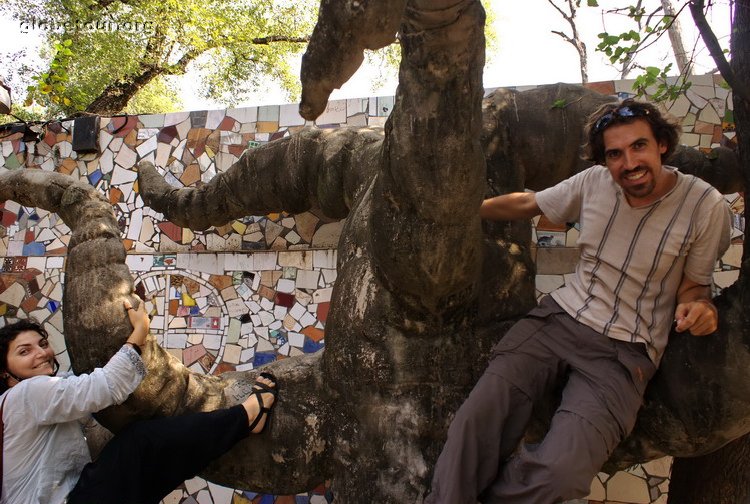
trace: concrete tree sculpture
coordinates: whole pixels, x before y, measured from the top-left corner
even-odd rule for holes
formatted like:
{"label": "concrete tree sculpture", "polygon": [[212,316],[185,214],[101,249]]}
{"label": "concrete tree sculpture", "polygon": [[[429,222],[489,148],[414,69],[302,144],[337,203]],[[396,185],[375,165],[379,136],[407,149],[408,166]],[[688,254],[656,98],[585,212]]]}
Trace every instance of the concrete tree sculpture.
{"label": "concrete tree sculpture", "polygon": [[[528,223],[481,225],[478,204],[488,194],[548,185],[583,167],[578,158],[582,121],[607,97],[573,86],[552,86],[528,93],[500,92],[483,101],[484,11],[477,0],[392,0],[380,2],[323,2],[304,63],[302,115],[311,120],[323,110],[331,90],[347,80],[362,60],[361,50],[389,44],[399,31],[403,57],[395,107],[384,129],[306,130],[245,153],[235,165],[200,188],[172,189],[148,163],[140,165],[139,185],[145,202],[179,225],[201,230],[241,216],[276,211],[299,212],[314,208],[333,219],[346,219],[338,249],[338,275],[326,328],[326,350],[277,362],[268,365],[280,379],[281,392],[269,431],[239,445],[209,469],[206,477],[229,486],[279,493],[298,493],[330,479],[338,503],[421,503],[451,416],[484,368],[487,351],[534,302],[533,269],[529,253]],[[650,390],[639,428],[612,461],[612,468],[669,454],[685,456],[712,451],[750,431],[750,396],[746,272],[739,282],[717,301],[721,316],[720,334],[700,340],[678,335],[664,359],[664,369]],[[129,333],[120,299],[134,294],[116,221],[108,204],[92,187],[59,174],[20,170],[0,176],[0,198],[57,211],[73,231],[68,258],[64,301],[66,338],[75,371],[85,371],[105,362]],[[192,374],[150,339],[144,355],[149,371],[146,381],[126,403],[100,414],[101,422],[115,430],[134,418],[210,409],[238,401],[247,394],[255,373],[226,373],[217,378]],[[694,172],[713,163],[726,170],[736,170],[736,158],[726,153],[712,158],[691,157]],[[88,301],[93,293],[103,301],[94,307]]]}

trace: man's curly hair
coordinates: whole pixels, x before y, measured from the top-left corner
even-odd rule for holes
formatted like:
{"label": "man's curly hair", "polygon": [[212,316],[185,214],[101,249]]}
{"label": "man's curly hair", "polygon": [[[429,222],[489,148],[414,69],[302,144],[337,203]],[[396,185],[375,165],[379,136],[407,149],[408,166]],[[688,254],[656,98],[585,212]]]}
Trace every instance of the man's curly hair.
{"label": "man's curly hair", "polygon": [[680,125],[675,119],[665,116],[657,107],[652,104],[631,99],[627,99],[619,103],[607,103],[590,115],[584,127],[584,135],[587,142],[582,146],[583,152],[583,158],[598,164],[605,164],[605,150],[603,138],[603,132],[611,126],[621,124],[628,124],[640,119],[648,122],[657,141],[666,145],[667,149],[661,157],[663,163],[674,151],[679,142],[682,129]]}

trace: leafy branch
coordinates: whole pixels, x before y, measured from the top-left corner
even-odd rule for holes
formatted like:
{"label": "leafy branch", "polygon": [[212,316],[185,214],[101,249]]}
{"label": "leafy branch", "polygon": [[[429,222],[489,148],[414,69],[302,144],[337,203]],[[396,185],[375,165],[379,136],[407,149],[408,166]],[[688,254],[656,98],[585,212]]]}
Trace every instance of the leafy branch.
{"label": "leafy branch", "polygon": [[48,70],[32,78],[37,83],[27,88],[28,96],[24,106],[30,106],[35,101],[39,102],[38,98],[39,94],[43,95],[54,104],[69,106],[71,103],[70,99],[65,95],[69,80],[68,69],[69,65],[75,54],[72,50],[72,39],[65,39],[54,44],[55,55],[51,62]]}

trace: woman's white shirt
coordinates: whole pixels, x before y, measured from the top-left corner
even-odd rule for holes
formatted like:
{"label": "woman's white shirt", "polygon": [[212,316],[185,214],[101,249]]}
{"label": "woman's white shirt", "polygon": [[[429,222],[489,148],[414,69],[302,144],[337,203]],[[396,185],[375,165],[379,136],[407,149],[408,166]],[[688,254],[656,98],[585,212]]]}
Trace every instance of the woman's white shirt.
{"label": "woman's white shirt", "polygon": [[145,367],[138,353],[130,345],[124,345],[103,368],[97,368],[92,373],[77,376],[67,373],[55,377],[39,376],[24,380],[4,393],[0,400],[5,400],[3,411],[4,431],[2,504],[61,504],[75,485],[86,463],[92,460],[81,428],[91,414],[112,405],[122,403],[137,387],[145,375]]}

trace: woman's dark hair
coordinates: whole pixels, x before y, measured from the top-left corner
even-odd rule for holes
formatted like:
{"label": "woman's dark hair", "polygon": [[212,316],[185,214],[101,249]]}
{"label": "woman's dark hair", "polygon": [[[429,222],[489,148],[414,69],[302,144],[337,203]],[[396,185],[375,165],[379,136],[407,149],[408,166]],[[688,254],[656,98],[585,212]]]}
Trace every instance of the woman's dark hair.
{"label": "woman's dark hair", "polygon": [[663,115],[656,106],[646,102],[637,101],[633,99],[627,99],[620,103],[609,103],[602,106],[589,117],[584,127],[584,135],[587,141],[583,146],[583,158],[599,164],[605,164],[603,133],[607,128],[614,125],[631,123],[638,119],[643,119],[650,125],[653,135],[657,141],[666,145],[668,149],[661,156],[662,163],[671,156],[679,142],[680,134],[682,130],[680,124],[674,120]]}
{"label": "woman's dark hair", "polygon": [[[10,343],[21,333],[28,331],[34,331],[41,335],[45,340],[49,338],[48,334],[41,324],[29,319],[24,319],[0,328],[0,375],[7,372],[8,361],[7,360]],[[0,379],[0,393],[5,392],[8,388],[5,378]]]}

